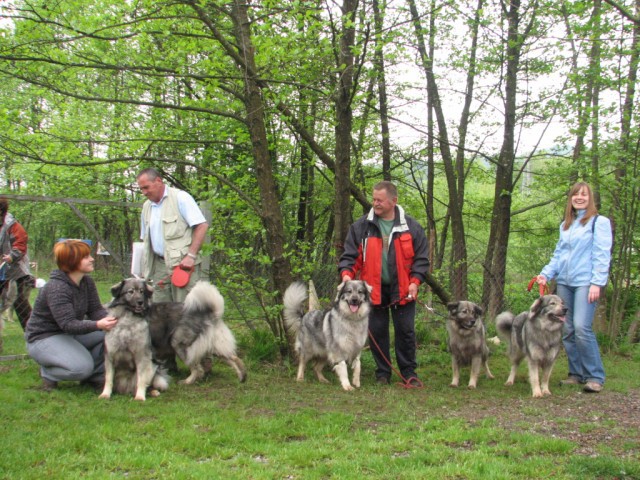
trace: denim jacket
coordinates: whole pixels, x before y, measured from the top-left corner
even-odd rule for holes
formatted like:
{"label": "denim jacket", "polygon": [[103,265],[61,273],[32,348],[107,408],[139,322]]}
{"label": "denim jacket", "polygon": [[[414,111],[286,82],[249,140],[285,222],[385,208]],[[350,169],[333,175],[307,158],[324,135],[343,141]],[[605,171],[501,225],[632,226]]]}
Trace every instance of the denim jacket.
{"label": "denim jacket", "polygon": [[572,223],[568,230],[563,229],[564,221],[560,226],[560,237],[550,262],[542,269],[541,274],[549,280],[556,278],[557,283],[573,287],[592,285],[603,286],[607,284],[611,257],[612,237],[611,221],[606,217],[600,215],[592,217],[584,226],[579,221],[584,215],[586,210],[578,210],[576,219]]}

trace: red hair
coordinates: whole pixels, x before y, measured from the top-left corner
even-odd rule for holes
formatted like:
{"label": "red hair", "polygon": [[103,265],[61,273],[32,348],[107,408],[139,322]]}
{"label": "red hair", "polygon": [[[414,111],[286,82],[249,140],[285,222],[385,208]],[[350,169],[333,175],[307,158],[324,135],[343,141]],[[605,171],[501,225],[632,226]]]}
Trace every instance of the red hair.
{"label": "red hair", "polygon": [[82,260],[91,254],[91,249],[88,244],[80,240],[64,240],[55,244],[53,251],[56,262],[60,270],[66,273],[72,272],[78,269]]}

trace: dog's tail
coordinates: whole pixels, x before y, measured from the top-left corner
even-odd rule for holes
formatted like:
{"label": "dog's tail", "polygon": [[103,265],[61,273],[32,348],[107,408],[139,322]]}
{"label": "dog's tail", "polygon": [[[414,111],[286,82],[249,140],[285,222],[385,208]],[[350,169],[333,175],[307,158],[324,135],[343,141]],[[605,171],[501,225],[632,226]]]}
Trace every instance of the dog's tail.
{"label": "dog's tail", "polygon": [[186,350],[186,357],[182,360],[191,368],[196,364],[200,363],[203,358],[211,354],[218,356],[234,368],[240,381],[244,382],[246,378],[246,368],[241,359],[237,357],[235,337],[223,320],[224,306],[224,299],[216,287],[205,281],[199,281],[188,294],[184,303],[185,315],[202,316],[208,317],[203,331],[198,335],[196,339]]}
{"label": "dog's tail", "polygon": [[306,285],[302,282],[293,282],[286,290],[284,294],[283,301],[284,306],[283,311],[283,316],[285,324],[288,330],[295,332],[297,332],[299,328],[301,319],[307,311],[306,304],[308,297],[308,291]]}
{"label": "dog's tail", "polygon": [[495,321],[497,330],[500,336],[502,336],[506,340],[510,340],[513,323],[515,317],[514,314],[508,311],[506,311],[501,313],[497,316]]}
{"label": "dog's tail", "polygon": [[212,315],[218,321],[222,320],[224,309],[224,299],[216,287],[206,281],[198,281],[186,297],[184,303],[185,313],[197,314],[205,312]]}

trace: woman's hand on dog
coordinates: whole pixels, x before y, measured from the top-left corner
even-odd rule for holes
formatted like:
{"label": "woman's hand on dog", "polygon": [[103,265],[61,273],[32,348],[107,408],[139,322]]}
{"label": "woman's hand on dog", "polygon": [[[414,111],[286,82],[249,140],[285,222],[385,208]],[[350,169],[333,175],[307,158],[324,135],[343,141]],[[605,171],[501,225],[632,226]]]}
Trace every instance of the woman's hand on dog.
{"label": "woman's hand on dog", "polygon": [[111,316],[107,316],[97,321],[97,327],[101,330],[109,331],[110,330],[115,327],[118,321],[116,317]]}

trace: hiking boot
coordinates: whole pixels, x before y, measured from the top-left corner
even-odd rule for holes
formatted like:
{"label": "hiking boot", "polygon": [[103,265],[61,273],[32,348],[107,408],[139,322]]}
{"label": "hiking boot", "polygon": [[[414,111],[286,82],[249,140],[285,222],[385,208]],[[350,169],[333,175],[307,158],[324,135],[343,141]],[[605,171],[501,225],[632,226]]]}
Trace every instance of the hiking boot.
{"label": "hiking boot", "polygon": [[413,376],[412,377],[411,376],[407,382],[407,385],[411,387],[418,388],[424,387],[422,383],[417,377]]}
{"label": "hiking boot", "polygon": [[42,384],[41,389],[46,392],[50,392],[56,389],[57,389],[58,383],[55,381],[47,379],[43,377],[42,378]]}
{"label": "hiking boot", "polygon": [[596,382],[587,382],[583,388],[583,391],[587,393],[598,393],[603,389],[602,385]]}

